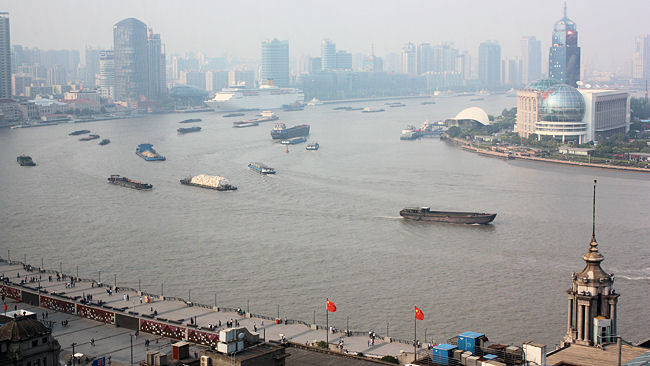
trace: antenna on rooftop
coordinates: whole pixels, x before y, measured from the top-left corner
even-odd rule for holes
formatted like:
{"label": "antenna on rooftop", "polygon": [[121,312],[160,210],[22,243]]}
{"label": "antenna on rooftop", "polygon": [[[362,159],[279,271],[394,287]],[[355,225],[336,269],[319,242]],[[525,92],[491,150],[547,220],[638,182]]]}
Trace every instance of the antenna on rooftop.
{"label": "antenna on rooftop", "polygon": [[595,239],[595,210],[596,190],[596,186],[597,180],[594,180],[593,196],[592,209],[592,239]]}
{"label": "antenna on rooftop", "polygon": [[567,4],[565,0],[564,5],[564,18],[567,18]]}

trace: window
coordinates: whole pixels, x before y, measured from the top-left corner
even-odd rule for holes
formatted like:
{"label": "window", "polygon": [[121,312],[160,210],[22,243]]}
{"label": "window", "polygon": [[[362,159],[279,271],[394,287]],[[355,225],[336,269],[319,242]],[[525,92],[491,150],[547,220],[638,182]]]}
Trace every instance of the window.
{"label": "window", "polygon": [[37,347],[38,345],[38,340],[33,340],[32,343],[32,347]]}
{"label": "window", "polygon": [[42,343],[45,344],[46,344],[48,339],[49,338],[45,337],[43,338],[42,339]]}

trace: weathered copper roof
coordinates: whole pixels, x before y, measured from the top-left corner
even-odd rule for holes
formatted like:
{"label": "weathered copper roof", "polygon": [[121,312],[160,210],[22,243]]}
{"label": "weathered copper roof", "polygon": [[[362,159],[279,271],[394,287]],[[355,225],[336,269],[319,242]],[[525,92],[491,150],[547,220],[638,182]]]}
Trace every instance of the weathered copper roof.
{"label": "weathered copper roof", "polygon": [[39,321],[26,317],[18,317],[20,318],[13,319],[7,323],[0,327],[0,341],[12,341],[12,342],[28,340],[37,337],[49,334],[52,331]]}
{"label": "weathered copper roof", "polygon": [[578,277],[585,277],[591,280],[599,281],[602,279],[610,281],[612,277],[601,268],[600,264],[604,259],[603,255],[598,251],[598,244],[594,236],[592,236],[589,251],[582,257],[586,262],[586,266],[578,275]]}

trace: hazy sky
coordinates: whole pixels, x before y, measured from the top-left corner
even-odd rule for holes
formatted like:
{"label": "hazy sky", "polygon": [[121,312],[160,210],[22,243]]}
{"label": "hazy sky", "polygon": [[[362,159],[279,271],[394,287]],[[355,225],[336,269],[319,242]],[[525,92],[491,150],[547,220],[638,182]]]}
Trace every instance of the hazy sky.
{"label": "hazy sky", "polygon": [[[352,53],[370,53],[370,43],[375,44],[375,54],[382,56],[390,52],[399,52],[405,42],[452,42],[460,49],[476,55],[480,41],[495,39],[502,45],[502,56],[517,56],[519,52],[518,40],[525,35],[533,35],[542,41],[542,58],[547,60],[553,23],[562,17],[563,1],[549,0],[383,0],[301,0],[276,0],[254,1],[245,0],[211,1],[173,0],[4,0],[1,10],[10,12],[12,43],[45,49],[84,49],[86,45],[112,49],[112,25],[126,17],[138,18],[160,34],[169,54],[200,50],[210,56],[223,55],[260,58],[260,41],[274,37],[290,41],[290,56],[319,55],[321,38],[330,38],[342,49]],[[583,63],[609,69],[622,66],[631,58],[634,36],[650,33],[650,0],[568,0],[568,16],[577,23]]]}

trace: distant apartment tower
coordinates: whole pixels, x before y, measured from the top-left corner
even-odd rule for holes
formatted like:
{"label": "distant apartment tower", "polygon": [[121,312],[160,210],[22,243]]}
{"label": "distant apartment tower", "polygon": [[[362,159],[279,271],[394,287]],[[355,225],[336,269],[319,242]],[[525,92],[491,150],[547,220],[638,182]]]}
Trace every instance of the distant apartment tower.
{"label": "distant apartment tower", "polygon": [[154,34],[152,29],[149,27],[147,35],[147,41],[148,55],[147,59],[148,63],[148,93],[147,95],[149,99],[158,100],[165,99],[167,91],[166,80],[166,64],[165,55],[161,41],[160,34]]}
{"label": "distant apartment tower", "polygon": [[549,54],[549,77],[556,80],[574,87],[578,86],[576,81],[580,80],[580,47],[578,47],[578,34],[576,24],[567,17],[566,2],[564,8],[564,17],[555,23],[552,38],[552,44]]}
{"label": "distant apartment tower", "polygon": [[230,70],[228,76],[228,86],[244,86],[247,88],[255,88],[255,72],[251,70]]}
{"label": "distant apartment tower", "polygon": [[277,39],[262,41],[262,51],[261,80],[261,84],[271,84],[281,87],[289,87],[289,45],[288,41],[281,41]]}
{"label": "distant apartment tower", "polygon": [[205,74],[206,82],[205,80],[206,90],[209,91],[220,91],[223,89],[228,87],[229,79],[228,81],[229,71],[206,71]]}
{"label": "distant apartment tower", "polygon": [[453,48],[451,44],[444,43],[432,47],[432,62],[430,71],[441,72],[452,72],[456,71],[456,57],[458,54],[458,49]]}
{"label": "distant apartment tower", "polygon": [[321,42],[321,54],[322,70],[328,71],[336,69],[336,44],[328,39],[323,39]]}
{"label": "distant apartment tower", "polygon": [[407,74],[413,75],[417,75],[417,49],[414,44],[410,42],[404,46],[402,50],[401,59],[401,72]]}
{"label": "distant apartment tower", "polygon": [[501,76],[502,74],[501,84],[505,86],[515,87],[519,87],[521,83],[521,62],[516,58],[510,58],[502,60],[502,65]]}
{"label": "distant apartment tower", "polygon": [[10,27],[9,18],[9,13],[5,12],[0,12],[0,99],[11,98],[12,94],[11,63]]}
{"label": "distant apartment tower", "polygon": [[115,100],[139,100],[144,96],[148,96],[148,79],[149,75],[148,70],[148,65],[147,28],[144,23],[134,18],[129,18],[121,21],[113,26],[114,46],[115,78]]}
{"label": "distant apartment tower", "polygon": [[311,57],[308,59],[307,72],[311,74],[320,72],[322,69],[322,59],[319,57]]}
{"label": "distant apartment tower", "polygon": [[336,70],[352,70],[352,54],[348,52],[341,50],[342,51],[337,51],[336,56]]}
{"label": "distant apartment tower", "polygon": [[417,72],[419,75],[433,70],[433,49],[429,43],[421,43],[417,45]]}
{"label": "distant apartment tower", "polygon": [[501,46],[495,41],[485,41],[480,44],[479,49],[479,79],[483,87],[494,88],[499,86],[501,78],[500,72],[501,66]]}
{"label": "distant apartment tower", "polygon": [[112,50],[103,50],[99,52],[99,76],[97,82],[97,90],[101,97],[107,99],[112,100],[114,99],[115,81],[115,69],[114,54]]}
{"label": "distant apartment tower", "polygon": [[471,65],[471,55],[466,51],[464,51],[456,56],[455,65],[455,71],[461,73],[462,78],[465,80],[469,80],[472,76],[471,69],[472,69]]}
{"label": "distant apartment tower", "polygon": [[85,58],[84,76],[85,86],[96,87],[96,78],[99,73],[99,54],[101,50],[88,47],[86,46],[84,60]]}
{"label": "distant apartment tower", "polygon": [[542,77],[541,62],[541,41],[537,40],[534,36],[521,37],[520,45],[521,75],[522,73],[521,81],[523,84],[527,84]]}
{"label": "distant apartment tower", "polygon": [[650,79],[650,34],[646,35],[640,35],[635,38],[635,42],[633,60],[633,79],[638,81]]}

